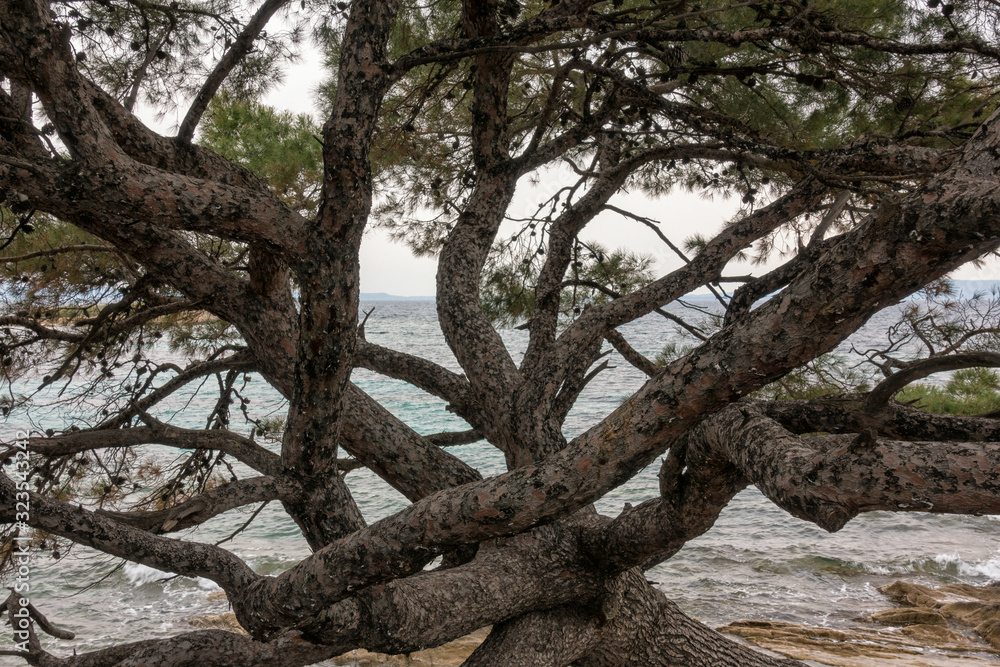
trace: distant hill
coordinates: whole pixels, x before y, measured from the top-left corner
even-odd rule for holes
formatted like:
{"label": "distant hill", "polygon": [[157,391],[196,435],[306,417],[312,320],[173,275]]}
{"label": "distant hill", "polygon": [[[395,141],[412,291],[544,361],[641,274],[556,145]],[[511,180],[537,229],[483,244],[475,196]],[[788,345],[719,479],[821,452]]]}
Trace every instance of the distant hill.
{"label": "distant hill", "polygon": [[430,296],[401,296],[388,294],[383,292],[377,293],[360,293],[360,301],[434,301],[436,297]]}

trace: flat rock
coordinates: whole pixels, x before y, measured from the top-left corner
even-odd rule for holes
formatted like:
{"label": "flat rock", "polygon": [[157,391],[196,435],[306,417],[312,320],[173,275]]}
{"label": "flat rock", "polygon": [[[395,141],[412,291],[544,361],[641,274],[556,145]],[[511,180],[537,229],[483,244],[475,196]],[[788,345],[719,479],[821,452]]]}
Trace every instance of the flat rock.
{"label": "flat rock", "polygon": [[900,629],[841,628],[837,629],[813,627],[783,622],[741,621],[718,629],[724,633],[737,635],[750,643],[791,658],[840,667],[997,667],[999,652],[991,650],[983,644],[960,633],[938,625],[913,625]]}
{"label": "flat rock", "polygon": [[244,635],[248,634],[236,619],[235,614],[231,612],[201,616],[195,617],[188,619],[189,624],[196,628],[205,629],[221,629]]}
{"label": "flat rock", "polygon": [[889,626],[931,625],[948,626],[948,620],[943,614],[935,610],[919,608],[903,608],[879,611],[857,620]]}
{"label": "flat rock", "polygon": [[[489,633],[490,627],[485,627],[475,632],[437,647],[416,652],[406,655],[389,655],[369,652],[361,649],[352,651],[331,659],[323,664],[331,664],[341,666],[362,667],[457,667],[462,664]],[[201,629],[221,629],[244,635],[248,634],[236,619],[235,613],[225,613],[193,617],[188,621],[191,626]]]}
{"label": "flat rock", "polygon": [[889,611],[921,613],[921,611],[937,613],[961,627],[971,629],[995,649],[1000,649],[1000,587],[995,584],[984,586],[975,586],[964,584],[953,584],[939,587],[934,589],[906,582],[896,582],[878,589],[900,604],[907,606],[903,609]]}
{"label": "flat rock", "polygon": [[352,651],[331,659],[330,663],[340,666],[377,667],[456,667],[462,664],[475,649],[486,637],[491,628],[487,627],[435,648],[423,650],[406,655],[388,655],[359,650]]}
{"label": "flat rock", "polygon": [[902,607],[877,612],[855,620],[892,627],[820,628],[788,623],[753,621],[738,622],[719,629],[724,632],[737,635],[751,643],[793,658],[842,667],[974,667],[1000,664],[1000,585],[976,586],[957,584],[931,588],[914,583],[898,581],[878,589]]}

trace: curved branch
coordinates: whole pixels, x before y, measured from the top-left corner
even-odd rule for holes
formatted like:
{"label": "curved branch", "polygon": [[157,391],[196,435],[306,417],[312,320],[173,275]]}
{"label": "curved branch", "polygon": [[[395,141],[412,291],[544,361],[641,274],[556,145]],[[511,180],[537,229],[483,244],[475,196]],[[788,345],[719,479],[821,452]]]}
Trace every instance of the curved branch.
{"label": "curved branch", "polygon": [[189,383],[207,375],[232,370],[241,370],[245,372],[256,370],[256,364],[248,351],[240,351],[228,357],[218,358],[191,364],[161,386],[123,409],[110,419],[98,425],[94,430],[108,431],[122,427],[142,411],[147,411],[166,398]]}
{"label": "curved branch", "polygon": [[1000,513],[1000,443],[918,442],[878,440],[868,432],[858,436],[827,436],[799,437],[784,429],[751,403],[740,403],[719,412],[703,424],[703,442],[728,459],[771,500],[794,516],[810,521],[831,532],[837,531],[859,513],[873,510],[906,511],[981,515]]}
{"label": "curved branch", "polygon": [[171,172],[131,158],[119,145],[88,94],[94,86],[79,74],[68,38],[41,6],[26,2],[9,12],[8,41],[22,52],[20,74],[30,82],[74,160],[57,169],[56,178],[28,179],[18,187],[40,209],[61,217],[103,217],[110,213],[176,229],[201,231],[239,240],[260,240],[295,258],[304,252],[301,216],[292,211],[265,188],[246,189],[207,179]]}
{"label": "curved branch", "polygon": [[180,531],[200,524],[220,514],[246,505],[280,499],[290,499],[301,493],[301,489],[296,485],[275,477],[255,477],[240,480],[210,489],[193,498],[166,509],[154,511],[120,511],[98,510],[99,515],[106,516],[126,525],[132,526],[154,534],[160,534]]}
{"label": "curved branch", "polygon": [[265,243],[277,253],[291,260],[305,252],[302,218],[265,189],[248,189],[224,184],[213,180],[168,171],[123,157],[118,164],[110,163],[97,175],[81,171],[75,162],[62,168],[57,177],[58,186],[50,188],[28,183],[20,189],[38,209],[62,217],[117,215],[174,230],[199,232],[230,240]]}
{"label": "curved branch", "polygon": [[160,422],[151,425],[117,429],[99,428],[67,433],[49,438],[29,438],[29,450],[48,456],[64,456],[91,450],[120,447],[133,447],[148,444],[164,445],[184,449],[205,449],[224,452],[257,471],[267,475],[279,475],[281,470],[280,457],[249,439],[230,431],[218,429],[199,430],[179,428]]}
{"label": "curved branch", "polygon": [[452,372],[437,364],[419,357],[371,343],[359,338],[354,359],[355,365],[392,378],[403,380],[421,389],[450,403],[462,417],[469,412],[468,407],[470,387],[467,379],[462,375]]}
{"label": "curved branch", "polygon": [[909,406],[890,401],[883,409],[873,414],[864,409],[867,396],[863,394],[848,394],[827,396],[808,400],[770,401],[760,404],[766,414],[787,429],[796,434],[823,432],[838,434],[847,433],[859,433],[871,429],[885,437],[902,440],[965,441],[1000,441],[1000,420],[983,415],[967,417],[934,414]]}
{"label": "curved branch", "polygon": [[29,317],[11,316],[0,317],[0,326],[18,326],[31,330],[39,336],[39,339],[50,340],[56,340],[66,342],[78,342],[84,339],[84,334],[46,326],[39,321]]}
{"label": "curved branch", "polygon": [[[502,450],[510,462],[522,457],[506,417],[512,413],[509,398],[520,382],[520,374],[500,336],[482,310],[479,295],[480,278],[486,261],[516,187],[517,175],[510,164],[508,150],[508,95],[513,58],[505,56],[478,56],[474,75],[471,142],[476,173],[474,186],[468,201],[442,246],[436,278],[438,318],[447,343],[471,382],[473,395],[480,409],[483,423],[473,423],[486,431],[488,439]],[[463,2],[463,27],[472,36],[494,35],[500,32],[496,13],[484,3]]]}
{"label": "curved branch", "polygon": [[609,329],[605,334],[605,339],[632,365],[641,371],[649,377],[654,377],[660,369],[652,361],[633,348],[624,337],[615,329]]}
{"label": "curved branch", "polygon": [[207,664],[217,667],[305,667],[338,655],[354,647],[340,641],[332,641],[324,645],[311,644],[295,632],[285,634],[270,642],[259,642],[245,636],[224,630],[212,629],[194,631],[162,639],[144,640],[62,658],[44,652],[35,658],[38,667],[140,667],[152,665],[175,667],[201,667]]}
{"label": "curved branch", "polygon": [[114,98],[92,82],[84,80],[88,94],[95,108],[121,148],[135,160],[169,171],[219,182],[232,186],[265,192],[270,192],[264,183],[246,168],[232,162],[198,145],[181,143],[157,134],[148,128]]}
{"label": "curved branch", "polygon": [[15,520],[15,496],[27,492],[32,510],[26,523],[31,526],[124,559],[159,569],[191,577],[205,577],[217,583],[228,592],[243,590],[261,578],[247,565],[232,553],[218,547],[156,536],[88,510],[17,488],[14,482],[5,473],[0,476],[0,522],[11,523]]}
{"label": "curved branch", "polygon": [[[51,621],[40,612],[29,602],[26,607],[30,617],[46,634],[61,639],[70,640],[75,638],[75,633],[55,626]],[[7,611],[14,611],[18,608],[25,608],[20,605],[23,595],[12,590],[6,600],[0,604],[0,613]]]}
{"label": "curved branch", "polygon": [[879,383],[869,394],[864,407],[866,411],[873,413],[882,409],[895,394],[912,382],[939,372],[975,367],[1000,367],[1000,353],[978,351],[974,352],[965,352],[939,357],[933,357],[907,364],[904,368]]}

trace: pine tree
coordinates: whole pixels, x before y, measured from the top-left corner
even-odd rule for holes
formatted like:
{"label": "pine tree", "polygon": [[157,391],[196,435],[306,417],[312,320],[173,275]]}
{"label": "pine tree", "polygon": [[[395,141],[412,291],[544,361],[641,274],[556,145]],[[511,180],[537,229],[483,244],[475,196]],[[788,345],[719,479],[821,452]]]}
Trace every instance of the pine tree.
{"label": "pine tree", "polygon": [[[642,573],[706,531],[735,494],[752,483],[786,512],[832,531],[871,509],[1000,514],[995,420],[937,416],[892,401],[894,393],[933,370],[996,365],[987,317],[971,337],[940,327],[924,361],[904,360],[891,348],[877,358],[886,378],[868,392],[781,402],[758,393],[834,348],[872,315],[1000,245],[997,8],[991,3],[779,1],[744,4],[612,0],[287,3],[2,0],[0,15],[0,175],[3,295],[0,367],[11,388],[38,375],[42,391],[62,391],[73,425],[18,441],[5,435],[10,475],[0,476],[0,518],[9,540],[30,532],[178,574],[211,579],[223,588],[248,636],[210,629],[135,641],[68,658],[36,641],[34,627],[60,634],[33,608],[30,640],[14,652],[38,665],[306,665],[357,647],[401,654],[494,626],[467,665],[791,665],[724,638],[684,615]],[[364,230],[378,224],[438,262],[436,305],[442,331],[463,372],[369,342],[359,315],[359,250]],[[677,187],[740,198],[743,210],[713,238],[663,239],[684,261],[682,268],[657,276],[640,251],[594,246],[583,232],[599,216],[660,228],[611,200],[622,188],[662,198]],[[263,576],[224,547],[169,537],[227,511],[278,500],[314,553],[280,576]],[[307,33],[319,40],[329,66],[321,123],[273,112],[258,100]],[[442,399],[470,430],[422,437],[351,383],[355,367],[403,380]],[[561,432],[567,413],[599,367],[605,340],[651,378],[615,411],[570,441]],[[730,281],[729,263],[781,253],[789,259],[760,278],[742,278],[715,329],[702,329],[663,309],[693,290]],[[634,350],[617,328],[657,310],[693,334],[692,345],[652,362]],[[343,479],[359,465],[371,469],[413,504],[368,526]],[[660,495],[611,518],[595,513],[593,502],[662,456]],[[204,430],[166,423],[161,404],[213,376],[219,389]],[[566,185],[532,213],[504,225],[518,185],[557,168]],[[483,439],[503,453],[508,471],[488,479],[441,446]],[[267,422],[239,393],[249,376],[266,381],[289,402],[283,420]],[[185,110],[176,137],[161,136],[138,122],[136,105]],[[139,462],[147,444],[177,448],[182,462],[168,472]],[[517,364],[500,339],[498,323],[526,327],[528,347]],[[4,413],[23,414],[33,398],[10,391]],[[184,368],[162,357],[169,345],[186,354]],[[969,460],[982,461],[981,475],[966,475]],[[5,604],[15,616],[24,608],[14,595]],[[280,450],[264,445],[280,429]]]}

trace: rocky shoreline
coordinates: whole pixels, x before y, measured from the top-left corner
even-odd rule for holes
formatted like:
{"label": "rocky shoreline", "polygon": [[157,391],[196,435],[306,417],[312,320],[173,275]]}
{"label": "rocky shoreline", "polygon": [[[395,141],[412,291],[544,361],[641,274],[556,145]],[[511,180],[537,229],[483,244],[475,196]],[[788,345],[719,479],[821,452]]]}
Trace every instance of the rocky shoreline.
{"label": "rocky shoreline", "polygon": [[[827,628],[772,621],[741,621],[722,627],[720,631],[767,650],[792,658],[835,667],[996,667],[1000,662],[1000,583],[983,586],[956,584],[935,588],[899,581],[878,589],[899,606],[855,620],[865,625],[847,628]],[[489,628],[483,628],[471,634],[438,647],[402,656],[392,656],[356,650],[333,659],[326,664],[351,667],[458,667],[488,634]],[[195,617],[189,622],[196,627],[213,627],[243,633],[232,613]]]}

